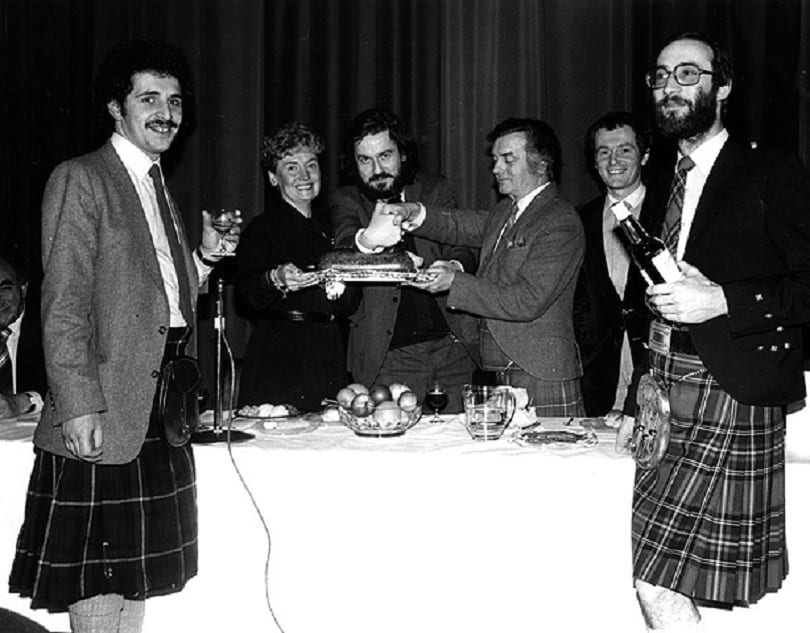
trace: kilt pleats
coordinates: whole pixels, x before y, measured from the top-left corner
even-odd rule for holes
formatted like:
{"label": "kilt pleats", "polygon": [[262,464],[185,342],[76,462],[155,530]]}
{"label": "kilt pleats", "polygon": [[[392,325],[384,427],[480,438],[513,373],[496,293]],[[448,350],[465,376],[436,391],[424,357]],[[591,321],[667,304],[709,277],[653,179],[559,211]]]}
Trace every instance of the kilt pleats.
{"label": "kilt pleats", "polygon": [[632,532],[634,577],[691,596],[697,603],[723,607],[746,606],[780,587],[788,571],[785,525],[784,415],[780,408],[743,405],[724,392],[696,357],[651,353],[652,368],[671,384],[672,435],[666,456],[657,469],[637,470],[634,491]]}
{"label": "kilt pleats", "polygon": [[32,607],[61,611],[77,600],[105,593],[118,593],[129,599],[141,599],[180,590],[197,571],[197,532],[195,468],[191,445],[176,449],[160,438],[152,424],[140,454],[131,463],[120,465],[96,465],[65,458],[35,448],[35,461],[27,494],[25,520],[20,532],[9,582],[11,591],[32,598]]}

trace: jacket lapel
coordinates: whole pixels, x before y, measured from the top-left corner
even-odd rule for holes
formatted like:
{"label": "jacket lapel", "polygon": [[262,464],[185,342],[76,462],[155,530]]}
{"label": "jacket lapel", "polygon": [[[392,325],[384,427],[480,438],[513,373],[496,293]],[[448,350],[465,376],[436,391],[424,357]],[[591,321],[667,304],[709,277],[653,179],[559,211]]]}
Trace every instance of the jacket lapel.
{"label": "jacket lapel", "polygon": [[711,221],[713,215],[721,205],[723,199],[730,186],[729,182],[742,160],[744,151],[741,147],[729,139],[719,154],[709,174],[700,197],[684,251],[684,259],[687,259],[687,254],[698,243]]}
{"label": "jacket lapel", "polygon": [[136,245],[139,256],[144,267],[149,275],[162,292],[166,292],[164,285],[151,235],[140,200],[125,167],[109,141],[101,148],[102,162],[108,171],[112,182],[120,198],[123,216],[129,227],[131,236]]}

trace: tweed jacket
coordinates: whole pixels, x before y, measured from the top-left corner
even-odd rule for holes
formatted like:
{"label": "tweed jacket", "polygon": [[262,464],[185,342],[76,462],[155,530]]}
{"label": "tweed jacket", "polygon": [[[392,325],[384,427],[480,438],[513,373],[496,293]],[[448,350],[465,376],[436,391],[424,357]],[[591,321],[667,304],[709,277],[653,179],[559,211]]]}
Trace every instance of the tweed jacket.
{"label": "tweed jacket", "polygon": [[[56,166],[46,186],[42,208],[42,251],[44,276],[42,289],[43,343],[50,393],[34,438],[36,446],[55,454],[71,457],[63,445],[60,426],[68,420],[93,412],[101,415],[103,435],[103,464],[121,464],[135,459],[145,438],[170,322],[168,300],[146,218],[135,189],[110,141],[98,150]],[[198,275],[179,215],[170,201],[182,238],[185,256],[181,266],[186,271],[192,291],[192,305],[196,305]],[[194,353],[193,336],[189,353]]]}
{"label": "tweed jacket", "polygon": [[[394,331],[401,291],[399,286],[388,284],[364,284],[360,307],[351,318],[347,354],[347,366],[355,380],[367,385],[373,384],[380,371]],[[374,210],[374,203],[364,196],[357,186],[347,186],[337,190],[330,198],[330,211],[335,234],[335,246],[355,248],[355,235],[359,229],[368,226]],[[405,187],[405,199],[441,206],[455,206],[453,191],[444,177],[420,172],[412,184]],[[466,246],[451,246],[415,236],[416,254],[424,259],[424,267],[438,260],[458,260],[469,271],[474,271],[477,263],[477,250]],[[470,317],[446,311],[447,293],[436,294],[436,300],[452,333],[464,341],[470,337],[465,332],[471,328]],[[469,350],[473,358],[477,360],[477,347]]]}
{"label": "tweed jacket", "polygon": [[574,334],[572,313],[574,290],[584,251],[584,234],[582,224],[574,207],[561,198],[555,183],[551,183],[533,200],[511,228],[504,233],[501,244],[495,249],[498,237],[511,212],[510,199],[499,201],[492,211],[465,211],[427,206],[427,217],[415,234],[450,243],[481,247],[481,263],[476,274],[456,273],[447,300],[449,307],[484,319],[495,340],[507,356],[530,375],[543,380],[560,381],[581,377],[581,365]]}

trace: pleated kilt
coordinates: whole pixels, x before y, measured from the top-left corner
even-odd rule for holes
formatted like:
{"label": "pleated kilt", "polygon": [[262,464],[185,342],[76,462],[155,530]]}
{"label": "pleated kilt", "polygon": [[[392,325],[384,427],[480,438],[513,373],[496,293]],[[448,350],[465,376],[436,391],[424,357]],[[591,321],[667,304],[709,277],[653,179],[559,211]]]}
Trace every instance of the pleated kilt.
{"label": "pleated kilt", "polygon": [[32,599],[32,608],[47,608],[52,611],[63,611],[73,602],[96,595],[114,593],[135,600],[178,591],[197,573],[197,519],[194,457],[190,444],[175,449],[162,438],[162,427],[153,408],[146,439],[139,454],[132,462],[121,465],[98,465],[58,456],[35,448],[35,461],[28,488],[24,522],[19,534],[15,556],[9,581],[10,591]]}
{"label": "pleated kilt", "polygon": [[633,505],[632,537],[634,577],[691,596],[696,603],[725,608],[753,604],[765,594],[779,589],[788,572],[785,526],[784,414],[781,408],[742,405],[723,391],[696,356],[650,353],[652,368],[671,385],[672,435],[666,455],[657,469],[636,471]]}

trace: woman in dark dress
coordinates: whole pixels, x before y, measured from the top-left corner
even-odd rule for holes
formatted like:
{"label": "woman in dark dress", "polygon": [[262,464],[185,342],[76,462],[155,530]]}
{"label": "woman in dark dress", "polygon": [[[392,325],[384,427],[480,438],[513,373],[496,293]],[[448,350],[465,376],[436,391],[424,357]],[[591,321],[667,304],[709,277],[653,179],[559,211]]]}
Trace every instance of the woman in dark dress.
{"label": "woman in dark dress", "polygon": [[328,216],[314,202],[322,189],[318,156],[325,148],[320,137],[301,123],[292,122],[263,140],[262,162],[274,191],[264,213],[254,218],[242,233],[236,259],[236,297],[241,306],[247,308],[254,325],[244,357],[238,402],[240,406],[265,403],[294,405],[303,411],[319,410],[323,398],[334,398],[337,391],[348,382],[341,317],[352,313],[360,295],[351,287],[336,300],[329,300],[312,269],[331,243]]}

